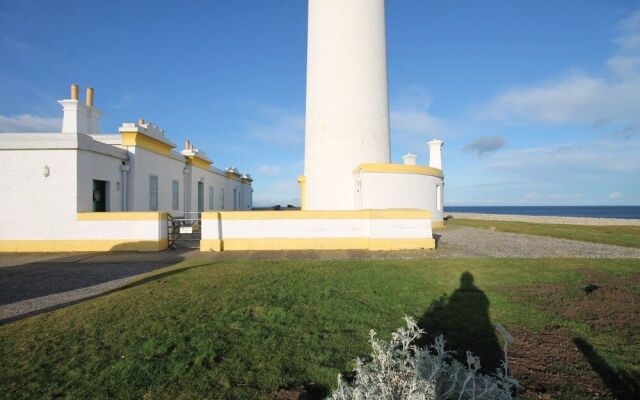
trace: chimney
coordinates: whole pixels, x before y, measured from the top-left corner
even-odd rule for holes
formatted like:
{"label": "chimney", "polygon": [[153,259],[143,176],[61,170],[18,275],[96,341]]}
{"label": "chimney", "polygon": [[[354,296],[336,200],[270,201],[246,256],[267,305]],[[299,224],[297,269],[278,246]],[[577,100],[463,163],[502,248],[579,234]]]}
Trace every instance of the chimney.
{"label": "chimney", "polygon": [[93,88],[87,88],[86,104],[79,102],[79,85],[73,84],[70,91],[71,99],[57,101],[63,108],[63,113],[62,134],[95,134],[99,133],[99,125],[100,111],[92,107],[93,103]]}
{"label": "chimney", "polygon": [[442,170],[441,148],[443,144],[443,141],[438,139],[434,139],[428,143],[429,149],[429,165],[430,167]]}
{"label": "chimney", "polygon": [[72,84],[71,87],[71,100],[78,100],[79,98],[79,86],[76,84]]}
{"label": "chimney", "polygon": [[93,107],[94,97],[94,90],[92,87],[88,87],[86,90],[86,105],[89,107]]}
{"label": "chimney", "polygon": [[416,165],[416,162],[417,156],[413,154],[409,153],[401,157],[403,160],[405,165]]}

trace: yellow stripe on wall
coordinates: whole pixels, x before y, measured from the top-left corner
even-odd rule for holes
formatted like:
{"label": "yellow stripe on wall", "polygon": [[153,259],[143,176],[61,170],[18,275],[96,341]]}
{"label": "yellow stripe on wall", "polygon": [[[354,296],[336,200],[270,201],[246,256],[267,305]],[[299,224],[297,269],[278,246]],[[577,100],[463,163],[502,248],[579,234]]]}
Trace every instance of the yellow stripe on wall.
{"label": "yellow stripe on wall", "polygon": [[382,173],[390,173],[413,174],[426,175],[438,177],[443,177],[443,171],[439,169],[425,166],[414,165],[398,164],[367,163],[366,163],[356,168],[353,172]]}
{"label": "yellow stripe on wall", "polygon": [[255,238],[247,239],[242,238],[238,239],[226,239],[222,240],[210,239],[205,239],[201,240],[201,251],[236,251],[259,250],[352,250],[357,249],[378,251],[385,250],[404,250],[435,249],[435,240],[422,238],[418,239],[382,239],[360,238]]}
{"label": "yellow stripe on wall", "polygon": [[332,211],[252,211],[204,212],[201,219],[210,220],[274,220],[317,219],[432,219],[432,213],[426,210],[410,209],[392,209],[388,210],[354,210]]}
{"label": "yellow stripe on wall", "polygon": [[77,213],[77,221],[132,221],[134,220],[162,221],[167,219],[167,212],[88,212],[84,213]]}
{"label": "yellow stripe on wall", "polygon": [[153,241],[129,240],[0,240],[0,252],[92,252],[115,251],[129,251],[152,252],[165,250],[168,246],[167,240]]}

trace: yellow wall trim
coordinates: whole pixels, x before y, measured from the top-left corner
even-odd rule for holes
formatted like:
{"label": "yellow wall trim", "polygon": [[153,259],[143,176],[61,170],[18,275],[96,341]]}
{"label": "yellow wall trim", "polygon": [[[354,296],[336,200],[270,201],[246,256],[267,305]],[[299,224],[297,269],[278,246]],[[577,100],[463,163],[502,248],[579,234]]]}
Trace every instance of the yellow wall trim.
{"label": "yellow wall trim", "polygon": [[119,220],[126,221],[137,220],[162,221],[167,219],[167,212],[89,212],[85,213],[77,213],[77,221],[110,221]]}
{"label": "yellow wall trim", "polygon": [[175,146],[163,142],[140,132],[121,132],[122,138],[122,145],[125,146],[139,147],[161,155],[169,156]]}
{"label": "yellow wall trim", "polygon": [[206,170],[209,170],[210,166],[211,166],[212,162],[196,156],[187,156],[187,162],[192,165],[199,168]]}
{"label": "yellow wall trim", "polygon": [[115,251],[129,251],[152,252],[165,250],[168,246],[167,240],[153,241],[127,240],[0,240],[0,252],[92,252]]}
{"label": "yellow wall trim", "polygon": [[206,220],[282,220],[305,219],[432,219],[432,213],[426,210],[410,209],[391,209],[389,210],[342,210],[336,211],[332,210],[322,211],[318,210],[314,211],[306,211],[302,210],[290,211],[239,211],[217,212],[204,212],[201,217]]}
{"label": "yellow wall trim", "polygon": [[432,221],[432,228],[444,228],[445,226],[445,225],[444,221]]}
{"label": "yellow wall trim", "polygon": [[354,173],[360,172],[371,173],[393,173],[426,175],[438,177],[444,177],[442,170],[430,167],[415,165],[393,164],[366,163],[361,165],[354,170]]}
{"label": "yellow wall trim", "polygon": [[210,240],[201,240],[201,251],[239,251],[262,250],[351,250],[356,249],[376,251],[403,250],[435,249],[435,239],[387,239],[353,238],[265,238]]}

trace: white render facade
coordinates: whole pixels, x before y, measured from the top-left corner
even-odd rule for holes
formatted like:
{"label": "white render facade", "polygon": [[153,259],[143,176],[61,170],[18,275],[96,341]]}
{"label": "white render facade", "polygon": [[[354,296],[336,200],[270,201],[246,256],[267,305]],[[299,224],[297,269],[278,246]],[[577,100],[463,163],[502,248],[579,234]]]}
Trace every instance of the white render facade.
{"label": "white render facade", "polygon": [[[233,168],[219,169],[212,166],[212,161],[188,142],[180,153],[174,151],[175,145],[166,138],[162,130],[144,121],[122,124],[117,134],[99,134],[99,111],[92,105],[93,89],[87,90],[86,105],[78,101],[78,87],[73,85],[71,99],[59,101],[64,111],[62,131],[54,133],[14,133],[0,134],[0,159],[4,162],[0,175],[0,185],[6,189],[0,197],[0,207],[12,215],[19,216],[20,223],[0,228],[0,251],[56,251],[50,246],[39,246],[40,241],[61,241],[58,246],[67,250],[112,250],[119,239],[124,243],[145,242],[141,248],[129,244],[126,249],[140,250],[161,248],[166,238],[166,212],[176,216],[188,212],[201,212],[219,210],[250,210],[252,206],[252,178]],[[87,230],[86,217],[105,223]],[[111,231],[109,220],[122,222],[118,233]],[[149,230],[140,237],[139,225],[144,223],[131,221],[146,221]],[[149,247],[149,242],[157,242]],[[100,214],[104,216],[86,216]]]}
{"label": "white render facade", "polygon": [[434,226],[443,225],[444,179],[441,157],[442,140],[433,140],[428,143],[430,158],[429,165],[417,165],[415,155],[407,154],[402,165],[391,163],[386,44],[385,0],[309,0],[308,46],[304,176],[299,177],[303,210],[347,210],[418,209],[432,211]]}

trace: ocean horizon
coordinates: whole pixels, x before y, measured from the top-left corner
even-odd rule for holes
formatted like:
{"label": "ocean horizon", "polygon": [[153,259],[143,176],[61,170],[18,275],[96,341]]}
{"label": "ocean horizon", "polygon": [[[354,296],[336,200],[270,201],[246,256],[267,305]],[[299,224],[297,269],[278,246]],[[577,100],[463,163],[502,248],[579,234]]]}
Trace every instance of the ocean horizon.
{"label": "ocean horizon", "polygon": [[575,217],[604,218],[640,219],[640,206],[444,206],[445,213],[458,212],[488,214],[519,215],[540,216]]}

